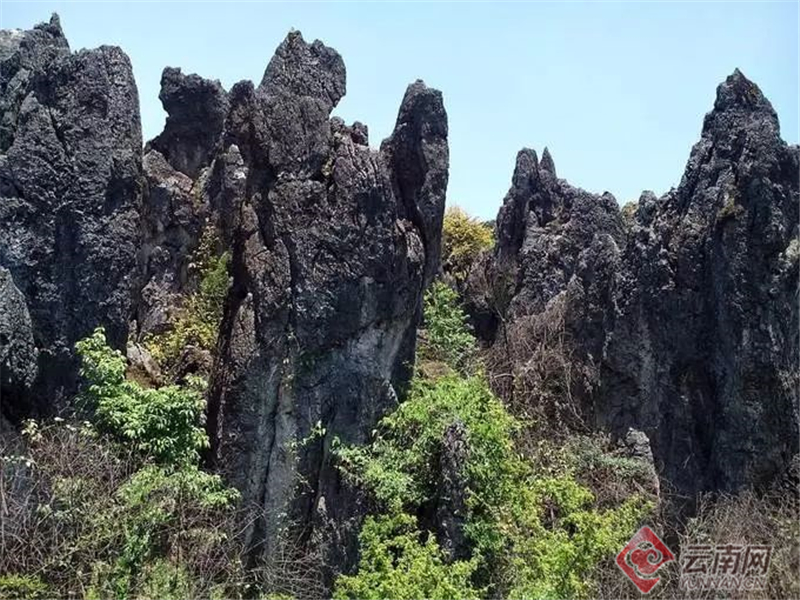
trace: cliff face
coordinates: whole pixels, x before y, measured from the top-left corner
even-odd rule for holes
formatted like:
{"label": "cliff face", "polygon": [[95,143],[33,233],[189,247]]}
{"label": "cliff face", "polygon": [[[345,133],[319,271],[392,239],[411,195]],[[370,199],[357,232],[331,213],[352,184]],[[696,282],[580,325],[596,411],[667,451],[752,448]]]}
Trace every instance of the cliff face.
{"label": "cliff face", "polygon": [[[366,442],[379,418],[394,406],[410,378],[422,293],[437,272],[448,171],[447,121],[441,94],[418,81],[407,87],[393,133],[377,150],[369,147],[367,127],[330,116],[345,92],[345,67],[336,51],[292,32],[278,48],[258,86],[242,81],[226,92],[219,83],[165,68],[160,97],[169,115],[164,132],[142,149],[137,94],[129,62],[121,50],[109,47],[71,53],[56,18],[29,31],[0,32],[0,429],[29,415],[45,415],[65,405],[77,387],[74,343],[102,324],[114,346],[124,347],[132,319],[138,338],[169,328],[175,310],[198,285],[193,263],[197,250],[231,254],[229,290],[211,372],[208,412],[212,464],[266,515],[251,530],[253,542],[275,543],[284,517],[328,536],[333,563],[346,565],[361,508],[332,465],[331,444]],[[633,210],[620,211],[613,196],[589,194],[558,178],[551,153],[519,152],[510,190],[498,215],[496,253],[474,266],[466,284],[466,300],[487,340],[493,340],[493,366],[525,374],[523,385],[506,391],[513,402],[544,398],[559,427],[606,428],[647,447],[646,433],[662,480],[681,494],[764,485],[781,474],[798,449],[798,173],[800,152],[781,141],[776,114],[756,86],[737,71],[721,85],[679,187],[659,198],[645,192]],[[460,461],[461,433],[447,433],[454,463]],[[443,494],[457,498],[458,481],[444,478]],[[457,523],[457,515],[443,512],[444,528]],[[193,361],[211,365],[209,353]]]}
{"label": "cliff face", "polygon": [[781,139],[776,113],[757,87],[737,71],[718,87],[714,108],[705,118],[701,139],[693,149],[679,187],[658,200],[644,195],[635,211],[623,257],[625,268],[618,283],[617,322],[608,345],[601,413],[612,424],[640,423],[649,433],[665,478],[680,490],[735,490],[749,484],[765,484],[779,474],[798,449],[797,377],[798,351],[798,147],[789,148]]}
{"label": "cliff face", "polygon": [[307,44],[298,33],[291,33],[278,49],[257,89],[248,82],[237,84],[230,92],[230,111],[213,169],[217,174],[221,229],[232,229],[232,286],[224,318],[212,381],[209,413],[216,463],[239,486],[246,502],[256,502],[274,518],[263,523],[270,531],[255,533],[271,540],[285,510],[304,523],[328,520],[343,529],[355,510],[328,455],[332,441],[364,442],[380,417],[397,402],[397,393],[409,379],[423,289],[437,267],[448,163],[447,122],[440,93],[418,82],[408,87],[393,134],[378,151],[368,148],[366,127],[357,123],[350,128],[329,114],[345,92],[345,69],[339,54],[319,43]]}
{"label": "cliff face", "polygon": [[340,537],[333,554],[345,552],[357,529],[348,530],[348,520],[360,514],[352,498],[348,499],[329,456],[331,441],[365,442],[380,417],[397,402],[397,394],[409,380],[423,291],[437,269],[448,165],[447,122],[440,93],[418,82],[408,87],[393,135],[377,150],[369,148],[367,128],[359,123],[349,126],[329,115],[345,92],[345,69],[340,55],[320,42],[306,43],[299,33],[291,33],[276,51],[259,85],[241,81],[227,93],[218,83],[165,68],[160,97],[169,116],[163,133],[146,145],[144,163],[145,178],[143,267],[144,283],[138,310],[140,336],[163,329],[194,285],[191,264],[203,233],[212,230],[217,252],[231,252],[231,284],[211,375],[208,420],[214,466],[242,491],[244,502],[265,512],[250,532],[255,543],[275,544],[284,513],[294,522]]}
{"label": "cliff face", "polygon": [[[369,148],[366,127],[329,117],[346,90],[342,57],[319,42],[309,44],[292,32],[279,47],[258,86],[242,81],[228,93],[217,83],[167,67],[164,72],[160,97],[169,117],[163,132],[142,150],[137,95],[128,60],[118,49],[108,47],[71,54],[56,17],[28,32],[12,31],[1,34],[0,158],[0,345],[3,420],[50,414],[64,406],[76,388],[78,367],[73,344],[102,324],[113,346],[124,347],[132,323],[130,356],[150,374],[147,354],[135,342],[167,328],[197,283],[195,252],[231,252],[231,286],[220,334],[210,388],[208,419],[214,465],[242,490],[244,500],[262,508],[267,516],[253,530],[254,541],[273,541],[284,511],[301,524],[330,525],[352,542],[346,521],[359,512],[346,498],[328,453],[333,440],[363,442],[410,378],[422,292],[437,271],[448,166],[447,121],[440,93],[416,81],[405,93],[393,135],[377,150]],[[212,241],[202,248],[207,231]]]}
{"label": "cliff face", "polygon": [[[781,473],[798,450],[797,412],[798,316],[798,149],[781,141],[776,113],[757,87],[737,71],[718,87],[714,109],[706,116],[700,141],[695,145],[679,187],[659,198],[645,192],[633,212],[622,215],[611,195],[594,196],[558,180],[549,152],[540,164],[531,150],[519,153],[512,186],[497,219],[498,246],[487,268],[495,279],[506,279],[506,302],[493,298],[506,320],[505,334],[519,336],[519,323],[528,318],[562,318],[569,350],[581,376],[575,378],[571,390],[583,418],[592,426],[602,426],[623,435],[631,427],[648,434],[661,477],[681,494],[765,484]],[[510,358],[518,366],[531,358],[523,353]],[[487,302],[475,291],[473,305],[486,307]],[[542,331],[530,327],[525,335],[535,339]],[[485,275],[472,273],[473,289]]]}
{"label": "cliff face", "polygon": [[27,365],[25,378],[3,379],[3,415],[15,420],[63,406],[75,388],[77,371],[73,346],[101,323],[106,326],[110,341],[117,347],[124,347],[136,283],[141,193],[141,139],[137,92],[128,58],[119,48],[108,47],[71,53],[56,18],[29,31],[4,31],[0,36],[0,260],[6,287],[19,290],[11,295],[15,308],[11,314],[27,315],[31,318],[14,319],[18,335],[34,342],[39,359]]}

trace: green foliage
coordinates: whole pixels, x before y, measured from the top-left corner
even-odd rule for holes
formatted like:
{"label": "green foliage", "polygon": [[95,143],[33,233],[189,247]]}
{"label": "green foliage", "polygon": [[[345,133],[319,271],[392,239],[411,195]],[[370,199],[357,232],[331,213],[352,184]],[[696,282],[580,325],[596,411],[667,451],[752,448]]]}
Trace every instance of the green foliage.
{"label": "green foliage", "polygon": [[96,423],[99,429],[110,434],[142,455],[167,464],[188,464],[198,461],[200,451],[208,446],[208,440],[202,425],[202,420],[205,403],[202,392],[204,384],[200,378],[191,379],[189,387],[168,386],[157,389],[147,389],[125,377],[126,361],[122,354],[107,345],[103,328],[98,328],[92,335],[75,344],[82,363],[81,374],[87,383],[86,396],[95,410]]}
{"label": "green foliage", "polygon": [[100,561],[94,564],[94,594],[98,597],[127,598],[132,591],[160,590],[158,594],[144,597],[190,597],[179,592],[188,589],[189,585],[184,565],[167,563],[163,558],[179,548],[202,554],[200,549],[221,542],[212,522],[232,507],[239,494],[233,490],[225,487],[218,476],[206,473],[193,466],[183,466],[179,469],[150,465],[133,474],[129,480],[117,490],[112,507],[95,515],[93,522],[94,543],[104,543],[117,549],[113,560],[108,563]]}
{"label": "green foliage", "polygon": [[460,372],[467,372],[476,350],[476,341],[469,329],[466,316],[459,303],[458,294],[446,284],[436,281],[426,293],[424,300],[424,313],[426,337],[420,348],[420,354],[423,359],[441,361]]}
{"label": "green foliage", "polygon": [[160,559],[144,567],[141,576],[141,582],[139,587],[138,596],[142,598],[148,598],[164,600],[184,600],[196,597],[193,588],[190,576],[186,569],[179,565],[175,565],[167,560]]}
{"label": "green foliage", "polygon": [[633,496],[613,510],[599,510],[593,507],[594,495],[581,485],[569,473],[559,477],[531,482],[531,496],[537,501],[531,508],[538,518],[537,522],[528,521],[525,525],[529,530],[516,530],[509,536],[515,546],[509,555],[506,572],[508,592],[510,598],[581,598],[592,597],[594,590],[593,576],[598,565],[604,558],[612,556],[621,549],[652,507],[637,496]]}
{"label": "green foliage", "polygon": [[446,271],[458,280],[465,280],[470,268],[482,252],[492,248],[494,241],[492,228],[471,217],[460,207],[455,206],[447,209],[444,218],[442,230],[442,260]]}
{"label": "green foliage", "polygon": [[0,575],[0,599],[5,600],[42,600],[51,596],[48,592],[48,587],[38,576],[20,575],[15,575]]}
{"label": "green foliage", "polygon": [[[103,330],[99,329],[76,345],[82,364],[81,373],[86,383],[85,398],[94,410],[95,423],[73,424],[57,418],[51,425],[29,421],[23,431],[29,456],[2,457],[0,468],[12,467],[10,488],[0,476],[0,495],[19,490],[35,490],[36,496],[22,498],[9,509],[16,537],[32,539],[37,548],[35,556],[0,558],[0,567],[17,572],[42,574],[43,588],[31,577],[2,578],[4,596],[34,597],[44,589],[62,597],[79,593],[86,598],[113,598],[148,597],[183,598],[209,595],[214,589],[227,598],[238,594],[244,584],[238,557],[242,554],[241,546],[228,547],[238,492],[225,486],[219,476],[207,473],[198,468],[199,452],[209,444],[202,425],[203,405],[202,380],[191,380],[188,387],[171,386],[149,390],[125,378],[126,362],[121,353],[108,347]],[[26,479],[24,485],[12,480],[18,474]]]}
{"label": "green foliage", "polygon": [[217,257],[214,253],[214,248],[217,244],[213,229],[209,229],[204,233],[195,256],[199,272],[199,285],[197,291],[188,296],[169,329],[161,333],[149,336],[145,341],[145,345],[153,357],[165,370],[169,371],[177,362],[186,346],[193,345],[206,350],[211,350],[215,346],[229,284],[228,269],[231,255],[226,251]]}
{"label": "green foliage", "polygon": [[[337,448],[336,453],[345,477],[371,491],[384,515],[416,514],[421,508],[435,501],[444,433],[450,424],[458,422],[468,431],[468,451],[465,467],[467,509],[465,532],[472,545],[476,569],[471,570],[473,590],[488,585],[491,592],[512,597],[587,597],[592,591],[592,571],[602,559],[619,551],[650,507],[636,495],[607,511],[595,508],[593,493],[577,482],[571,470],[556,476],[536,478],[531,465],[516,451],[515,436],[521,424],[508,413],[480,375],[466,378],[451,374],[434,381],[414,380],[407,400],[381,421],[370,446]],[[382,567],[364,558],[357,579],[364,572],[364,580],[347,580],[363,596]],[[395,590],[381,588],[386,594]]]}
{"label": "green foliage", "polygon": [[480,597],[470,580],[477,566],[477,560],[459,561],[448,564],[444,553],[439,547],[433,535],[419,531],[415,518],[404,514],[396,514],[391,516],[368,517],[359,536],[361,555],[358,574],[354,576],[342,576],[337,579],[334,594],[336,599],[377,600],[388,598],[399,600],[432,599],[476,599]]}
{"label": "green foliage", "polygon": [[155,389],[147,389],[126,378],[126,361],[122,354],[107,345],[103,329],[99,329],[75,345],[82,362],[81,373],[86,383],[85,397],[93,407],[97,431],[108,436],[126,451],[133,450],[139,455],[141,468],[132,472],[110,495],[96,501],[96,492],[85,477],[60,476],[53,479],[53,506],[62,511],[71,506],[71,520],[79,525],[80,534],[74,544],[79,552],[96,557],[91,566],[92,580],[87,592],[90,597],[126,598],[132,595],[181,598],[190,596],[186,562],[171,563],[167,558],[173,554],[195,556],[218,546],[223,540],[215,525],[233,506],[239,493],[226,487],[218,476],[202,472],[197,465],[201,450],[209,446],[203,425],[205,381],[192,377],[185,388],[173,385]]}

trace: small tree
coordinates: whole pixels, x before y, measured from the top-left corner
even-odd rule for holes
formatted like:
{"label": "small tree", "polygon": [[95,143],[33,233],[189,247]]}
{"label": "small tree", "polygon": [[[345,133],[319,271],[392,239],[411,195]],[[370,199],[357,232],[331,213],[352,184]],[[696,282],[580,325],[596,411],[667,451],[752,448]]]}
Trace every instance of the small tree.
{"label": "small tree", "polygon": [[442,232],[442,259],[444,270],[458,281],[462,281],[466,278],[470,268],[482,252],[491,248],[494,243],[492,228],[469,216],[464,210],[456,205],[447,209],[444,218]]}
{"label": "small tree", "polygon": [[103,328],[97,328],[92,335],[77,343],[76,348],[82,360],[81,374],[87,384],[85,396],[94,410],[97,427],[140,452],[142,456],[167,464],[193,464],[199,460],[200,452],[210,444],[202,424],[205,405],[203,394],[204,380],[192,377],[188,387],[168,386],[157,389],[147,389],[125,377],[126,361],[122,353],[108,347]]}

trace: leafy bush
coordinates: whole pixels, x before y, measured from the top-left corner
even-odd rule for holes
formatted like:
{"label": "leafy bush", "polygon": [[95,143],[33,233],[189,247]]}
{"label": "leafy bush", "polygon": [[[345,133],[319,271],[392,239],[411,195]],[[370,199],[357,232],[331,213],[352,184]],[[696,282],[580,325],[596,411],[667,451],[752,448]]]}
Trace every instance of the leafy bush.
{"label": "leafy bush", "polygon": [[[357,575],[341,578],[337,588],[347,597],[401,597],[407,584],[422,598],[426,591],[413,588],[415,564],[389,559],[398,555],[394,540],[401,524],[402,550],[416,542],[414,557],[422,553],[422,539],[428,555],[440,556],[444,562],[430,567],[437,580],[448,581],[468,575],[470,588],[461,587],[456,596],[486,596],[568,598],[589,596],[595,590],[593,577],[599,563],[620,550],[652,506],[636,493],[606,503],[607,509],[598,508],[594,494],[577,479],[584,465],[578,457],[600,460],[594,452],[575,452],[556,469],[534,464],[519,452],[518,438],[524,424],[509,413],[480,372],[467,376],[458,373],[476,369],[464,359],[471,356],[476,346],[451,288],[437,282],[426,295],[425,312],[427,331],[425,354],[446,361],[453,369],[441,376],[426,379],[418,370],[404,402],[380,421],[370,444],[362,447],[334,445],[334,454],[346,479],[370,492],[380,516],[367,521],[361,539],[362,557]],[[460,465],[457,484],[465,493],[461,530],[469,545],[470,560],[447,563],[445,553],[433,542],[435,532],[419,532],[411,515],[427,515],[426,523],[436,523],[430,512],[441,502],[452,502],[452,498],[439,498],[441,479],[450,476],[441,469],[448,432],[455,426],[466,432],[466,452]],[[622,459],[613,466],[631,466]]]}
{"label": "leafy bush", "polygon": [[218,256],[214,256],[215,236],[207,230],[203,236],[196,254],[199,271],[199,288],[187,297],[176,318],[167,330],[158,334],[149,336],[145,340],[145,346],[153,357],[165,371],[169,372],[177,363],[184,349],[191,344],[205,350],[212,350],[216,342],[225,300],[230,282],[228,271],[230,260],[230,254],[225,252]]}
{"label": "leafy bush", "polygon": [[467,325],[467,318],[459,303],[457,293],[447,285],[436,281],[425,294],[424,305],[425,335],[419,349],[421,359],[441,361],[460,372],[464,373],[468,371],[476,351],[476,342]]}
{"label": "leafy bush", "polygon": [[[620,550],[651,506],[635,495],[612,509],[602,511],[594,507],[595,496],[568,472],[548,478],[534,478],[532,468],[516,450],[514,436],[520,425],[505,409],[481,376],[463,378],[452,374],[434,381],[414,380],[408,399],[380,422],[374,441],[368,447],[346,447],[335,450],[343,472],[351,481],[371,491],[386,518],[413,514],[436,501],[439,458],[446,428],[457,420],[467,430],[469,451],[464,470],[467,498],[464,531],[471,544],[475,568],[472,572],[473,591],[488,585],[491,591],[512,597],[586,597],[592,593],[592,571],[603,558]],[[348,589],[365,594],[382,567],[369,561],[380,556],[369,554],[361,561],[359,574],[348,580]],[[381,587],[381,591],[390,597],[401,591]]]}
{"label": "leafy bush", "polygon": [[338,577],[333,598],[361,600],[381,600],[387,598],[399,600],[432,599],[476,599],[480,596],[470,582],[478,561],[459,561],[447,564],[445,554],[440,548],[433,535],[421,532],[417,527],[415,518],[405,514],[397,514],[390,516],[368,517],[359,536],[361,557],[358,575]]}
{"label": "leafy bush", "polygon": [[47,585],[41,581],[40,577],[23,575],[0,575],[0,598],[7,600],[38,600],[46,598],[50,596]]}
{"label": "leafy bush", "polygon": [[[218,476],[208,474],[193,466],[176,468],[150,465],[138,471],[116,491],[113,506],[95,515],[93,526],[97,536],[96,542],[118,550],[110,562],[96,561],[93,565],[94,582],[92,589],[97,597],[128,597],[133,590],[160,590],[158,598],[171,590],[176,593],[189,588],[187,568],[200,566],[192,563],[213,555],[226,535],[216,528],[215,519],[223,518],[239,495],[233,490],[225,487]],[[172,565],[164,558],[175,554],[183,560]],[[180,598],[193,596],[189,594],[167,596]]]}
{"label": "leafy bush", "polygon": [[225,487],[217,476],[203,472],[194,465],[142,464],[142,457],[129,455],[121,444],[111,444],[88,423],[79,424],[59,421],[43,424],[29,423],[25,430],[26,455],[4,453],[0,462],[0,494],[5,500],[4,535],[0,537],[0,572],[27,574],[14,579],[15,593],[6,579],[0,598],[20,594],[21,583],[32,581],[38,585],[25,587],[29,596],[41,588],[45,597],[125,598],[130,597],[167,597],[171,588],[174,598],[205,597],[222,585],[226,597],[238,596],[244,578],[240,558],[244,553],[243,540],[237,537],[236,492]]}
{"label": "leafy bush", "polygon": [[198,468],[199,452],[209,444],[202,425],[204,403],[200,380],[193,380],[190,387],[169,386],[159,389],[146,389],[125,378],[126,362],[121,353],[107,346],[103,329],[99,329],[76,345],[82,362],[81,373],[86,382],[85,398],[93,408],[96,425],[67,423],[60,418],[49,424],[28,423],[24,430],[26,455],[4,455],[0,467],[0,496],[9,499],[10,546],[4,536],[0,568],[6,572],[39,573],[52,594],[65,597],[78,593],[87,598],[165,597],[178,598],[204,596],[221,587],[225,596],[239,595],[243,579],[240,557],[245,548],[238,536],[234,511],[238,492],[225,486],[219,476],[204,472]]}
{"label": "leafy bush", "polygon": [[125,378],[126,361],[122,353],[107,346],[103,328],[98,328],[92,335],[75,344],[82,361],[81,374],[87,383],[86,396],[94,410],[98,428],[134,448],[143,455],[168,464],[187,464],[197,462],[201,450],[208,447],[208,438],[201,424],[205,403],[202,393],[203,383],[199,378],[192,379],[190,387],[168,386],[157,389],[147,389]]}
{"label": "leafy bush", "polygon": [[463,281],[467,276],[470,268],[482,252],[492,248],[494,241],[492,228],[471,217],[460,207],[454,206],[448,208],[445,214],[442,229],[442,260],[445,271],[451,275],[458,281]]}

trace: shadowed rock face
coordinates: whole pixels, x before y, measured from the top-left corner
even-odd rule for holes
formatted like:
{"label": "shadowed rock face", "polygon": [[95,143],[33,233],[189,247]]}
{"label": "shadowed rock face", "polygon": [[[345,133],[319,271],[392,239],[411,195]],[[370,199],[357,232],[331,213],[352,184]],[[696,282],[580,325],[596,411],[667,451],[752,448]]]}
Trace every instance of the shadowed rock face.
{"label": "shadowed rock face", "polygon": [[202,185],[171,166],[160,152],[151,150],[144,155],[143,164],[145,180],[143,199],[142,221],[144,238],[141,253],[143,284],[137,306],[138,334],[143,335],[164,330],[180,307],[192,281],[191,259],[198,246],[208,211],[200,190]]}
{"label": "shadowed rock face", "polygon": [[3,412],[18,416],[49,412],[63,404],[74,390],[77,372],[73,344],[102,323],[113,346],[124,347],[136,281],[141,177],[141,138],[137,92],[128,58],[119,48],[107,47],[71,53],[55,17],[30,31],[5,31],[0,34],[0,235],[0,264],[10,275],[11,283],[21,294],[19,310],[29,313],[32,338],[38,352],[38,375],[28,397],[13,397],[3,404]]}
{"label": "shadowed rock face", "polygon": [[32,326],[24,296],[15,285],[9,271],[0,266],[0,395],[7,406],[0,418],[7,417],[18,422],[20,415],[13,413],[24,405],[25,397],[36,380],[38,353],[34,343]]}
{"label": "shadowed rock face", "polygon": [[299,33],[291,33],[277,50],[258,88],[245,81],[234,86],[229,95],[230,109],[209,181],[224,238],[232,240],[232,285],[223,322],[211,386],[209,417],[215,462],[241,490],[245,501],[263,506],[270,518],[260,523],[253,536],[272,541],[286,511],[302,524],[337,525],[335,534],[343,536],[333,553],[344,553],[357,530],[348,526],[358,511],[331,463],[330,444],[335,437],[344,442],[365,442],[378,419],[397,403],[397,393],[409,379],[423,289],[437,268],[448,161],[447,122],[440,93],[418,82],[409,86],[401,106],[394,134],[377,151],[366,146],[366,128],[359,124],[349,127],[329,114],[345,92],[345,69],[339,54],[319,42],[307,44]]}
{"label": "shadowed rock face", "polygon": [[700,141],[694,147],[679,187],[659,199],[645,194],[636,208],[623,258],[624,267],[617,285],[618,324],[611,333],[603,374],[605,388],[600,412],[606,422],[617,425],[633,421],[649,434],[663,477],[680,491],[735,490],[744,486],[765,484],[781,473],[798,448],[797,414],[798,316],[798,147],[789,147],[781,140],[777,116],[758,88],[737,71],[718,87],[714,109],[706,116]]}
{"label": "shadowed rock face", "polygon": [[[592,372],[593,386],[575,391],[588,420],[624,435],[630,426],[648,434],[660,475],[681,495],[710,490],[730,490],[767,483],[782,472],[798,448],[796,379],[798,359],[798,149],[781,141],[776,113],[757,87],[737,71],[718,87],[714,109],[706,116],[700,141],[694,147],[679,187],[658,198],[645,192],[632,215],[623,218],[611,195],[593,196],[557,180],[549,152],[540,164],[531,150],[519,153],[512,186],[497,219],[497,248],[489,269],[509,283],[505,317],[510,324],[527,315],[544,315],[560,300],[571,346],[582,366]],[[472,304],[487,306],[480,298]]]}

